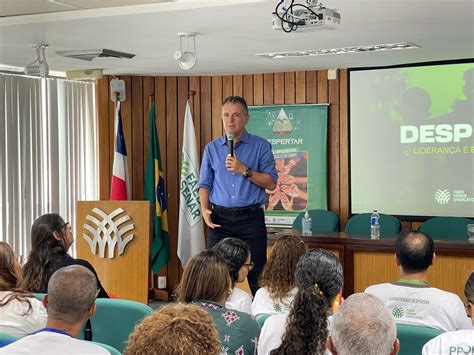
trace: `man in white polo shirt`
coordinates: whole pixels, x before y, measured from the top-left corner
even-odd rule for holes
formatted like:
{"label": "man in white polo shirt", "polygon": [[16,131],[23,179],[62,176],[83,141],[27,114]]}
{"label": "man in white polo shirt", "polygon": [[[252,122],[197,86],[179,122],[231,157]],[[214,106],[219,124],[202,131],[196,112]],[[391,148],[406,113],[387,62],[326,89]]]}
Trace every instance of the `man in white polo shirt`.
{"label": "man in white polo shirt", "polygon": [[464,310],[464,305],[457,295],[430,286],[427,280],[428,268],[432,265],[435,258],[433,240],[423,232],[417,231],[402,232],[396,242],[396,262],[400,275],[400,279],[394,282],[370,286],[364,291],[378,297],[391,311],[397,323],[429,327],[447,331],[452,331],[472,328],[471,323]]}
{"label": "man in white polo shirt", "polygon": [[[469,330],[461,330],[454,332],[448,332],[441,334],[424,345],[422,352],[423,355],[440,354],[466,354],[474,354],[474,327]],[[466,283],[464,292],[467,300],[465,305],[466,311],[474,325],[474,272],[472,272]]]}
{"label": "man in white polo shirt", "polygon": [[26,336],[7,346],[0,349],[0,355],[21,355],[25,354],[48,355],[60,355],[64,354],[73,355],[110,355],[109,351],[97,345],[87,341],[75,339],[87,319],[95,313],[95,300],[98,292],[96,278],[90,270],[80,265],[73,265],[58,269],[51,277],[48,284],[48,294],[43,298],[43,303],[48,313],[48,317],[46,327],[30,335]]}

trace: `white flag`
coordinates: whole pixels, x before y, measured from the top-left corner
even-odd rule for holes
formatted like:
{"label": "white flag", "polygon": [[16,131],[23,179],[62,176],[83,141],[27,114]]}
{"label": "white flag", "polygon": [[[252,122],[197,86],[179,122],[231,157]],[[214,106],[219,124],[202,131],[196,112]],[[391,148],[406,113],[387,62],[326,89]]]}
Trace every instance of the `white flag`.
{"label": "white flag", "polygon": [[177,253],[183,267],[187,262],[191,258],[205,249],[205,245],[203,223],[200,207],[198,191],[199,167],[195,132],[189,102],[188,100],[186,107],[184,125],[181,172],[180,185],[180,204],[179,219],[178,242]]}

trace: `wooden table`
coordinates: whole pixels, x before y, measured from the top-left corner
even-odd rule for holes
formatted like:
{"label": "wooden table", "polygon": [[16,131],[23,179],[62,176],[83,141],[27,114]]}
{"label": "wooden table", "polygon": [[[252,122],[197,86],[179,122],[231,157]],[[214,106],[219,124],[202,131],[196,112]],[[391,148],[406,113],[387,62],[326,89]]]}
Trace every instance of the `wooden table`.
{"label": "wooden table", "polygon": [[[395,242],[396,236],[384,238],[380,240],[370,240],[368,236],[348,235],[339,231],[339,233],[327,233],[301,237],[309,248],[321,248],[329,250],[339,257],[344,269],[345,284],[344,289],[344,295],[347,296],[355,292],[362,292],[370,285],[398,280],[399,276],[395,261]],[[435,240],[435,249],[436,257],[432,266],[429,270],[428,279],[430,285],[456,294],[464,301],[464,286],[470,272],[474,270],[474,244],[470,244],[465,241],[453,241],[447,242]],[[293,233],[291,231],[274,233],[269,229],[268,242],[268,252],[270,252],[273,244],[281,235]]]}

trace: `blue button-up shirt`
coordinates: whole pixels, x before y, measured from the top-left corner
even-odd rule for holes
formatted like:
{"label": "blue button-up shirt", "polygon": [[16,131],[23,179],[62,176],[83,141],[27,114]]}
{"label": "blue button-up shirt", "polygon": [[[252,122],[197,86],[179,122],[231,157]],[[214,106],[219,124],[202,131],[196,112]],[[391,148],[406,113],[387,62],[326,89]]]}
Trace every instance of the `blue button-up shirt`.
{"label": "blue button-up shirt", "polygon": [[[199,188],[205,188],[210,191],[209,199],[211,203],[221,206],[230,208],[241,207],[265,203],[265,193],[264,189],[251,182],[242,175],[238,173],[228,171],[225,165],[225,160],[227,156],[228,152],[226,137],[222,136],[207,144],[205,148],[201,167],[199,183],[198,184]],[[276,183],[278,175],[275,166],[275,162],[271,148],[271,144],[263,138],[250,134],[245,130],[242,137],[235,145],[234,151],[237,158],[246,166],[257,172],[269,174]]]}

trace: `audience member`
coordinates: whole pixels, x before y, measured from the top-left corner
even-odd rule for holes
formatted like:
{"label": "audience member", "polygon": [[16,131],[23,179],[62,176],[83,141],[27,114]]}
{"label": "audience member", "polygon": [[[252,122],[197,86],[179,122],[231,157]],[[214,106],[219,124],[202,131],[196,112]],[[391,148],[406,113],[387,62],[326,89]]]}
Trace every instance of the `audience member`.
{"label": "audience member", "polygon": [[175,355],[179,354],[194,355],[206,354],[215,355],[220,354],[220,344],[218,334],[212,318],[209,313],[200,307],[189,304],[170,304],[162,307],[147,317],[136,327],[134,332],[129,337],[127,347],[124,352],[124,355],[132,355],[139,354],[156,355],[160,354],[167,355]]}
{"label": "audience member", "polygon": [[400,234],[396,241],[396,264],[399,269],[400,279],[394,282],[370,286],[364,291],[378,297],[391,311],[397,322],[405,324],[430,327],[446,331],[451,331],[471,328],[471,323],[465,313],[462,301],[457,295],[430,286],[427,281],[428,270],[435,260],[434,245],[433,240],[423,232],[417,231],[407,231]]}
{"label": "audience member", "polygon": [[221,343],[222,347],[220,352],[231,354],[237,353],[242,354],[251,354],[255,353],[260,332],[260,328],[254,319],[246,313],[234,310],[227,309],[224,305],[231,292],[231,282],[227,265],[213,250],[207,250],[198,254],[188,261],[185,267],[178,290],[179,297],[179,301],[187,303],[191,302],[205,308],[211,315],[216,325]]}
{"label": "audience member", "polygon": [[226,308],[233,309],[251,314],[252,296],[243,290],[236,287],[236,283],[241,283],[245,281],[249,272],[253,267],[251,260],[250,248],[245,241],[235,238],[230,237],[221,240],[212,248],[227,264],[232,284],[232,291],[231,295],[227,300],[225,304]]}
{"label": "audience member", "polygon": [[451,332],[447,332],[442,334],[428,342],[423,348],[422,353],[424,355],[439,354],[474,354],[474,273],[473,271],[467,279],[464,292],[467,300],[465,305],[467,314],[471,319],[473,326],[473,328]]}
{"label": "audience member", "polygon": [[51,277],[48,286],[48,293],[43,299],[43,303],[48,312],[47,323],[46,327],[37,332],[27,336],[1,349],[0,354],[18,355],[23,354],[52,355],[69,354],[67,355],[84,354],[93,355],[110,354],[104,348],[87,341],[75,339],[87,319],[95,313],[95,302],[97,291],[97,284],[96,279],[92,272],[79,264],[58,269]]}
{"label": "audience member", "polygon": [[266,320],[262,329],[258,350],[258,354],[270,354],[274,355],[283,354],[324,354],[326,347],[326,342],[328,335],[328,317],[331,313],[332,304],[340,293],[343,285],[343,272],[341,264],[335,255],[326,250],[316,249],[308,252],[301,257],[297,264],[295,274],[295,282],[298,289],[293,301],[289,314],[279,314],[271,316]]}
{"label": "audience member", "polygon": [[48,293],[47,287],[49,279],[54,272],[62,267],[72,265],[81,265],[87,268],[95,275],[99,291],[99,298],[108,298],[107,292],[103,289],[96,272],[91,264],[85,260],[72,258],[67,252],[74,241],[72,229],[69,223],[65,223],[61,217],[57,214],[46,214],[41,216],[33,223],[31,231],[31,238],[32,248],[28,257],[28,261],[23,268],[23,279],[21,286],[25,289],[31,292]]}
{"label": "audience member", "polygon": [[297,291],[294,280],[296,266],[300,258],[306,251],[306,247],[303,241],[297,236],[290,235],[286,235],[279,238],[274,244],[269,259],[264,267],[259,283],[261,287],[256,293],[252,306],[252,315],[257,318],[269,314],[288,313],[290,309],[291,303]]}
{"label": "audience member", "polygon": [[378,355],[396,355],[401,347],[396,336],[397,332],[395,322],[390,312],[379,299],[372,295],[361,293],[357,293],[348,297],[342,304],[332,318],[330,324],[330,335],[327,342],[328,348],[334,355],[348,355],[355,354]]}
{"label": "audience member", "polygon": [[21,265],[17,260],[16,255],[12,248],[6,242],[0,242],[0,332],[7,333],[16,336],[22,336],[40,329],[46,325],[47,315],[46,311],[41,302],[37,300],[34,296],[19,287],[19,283],[21,279]]}

